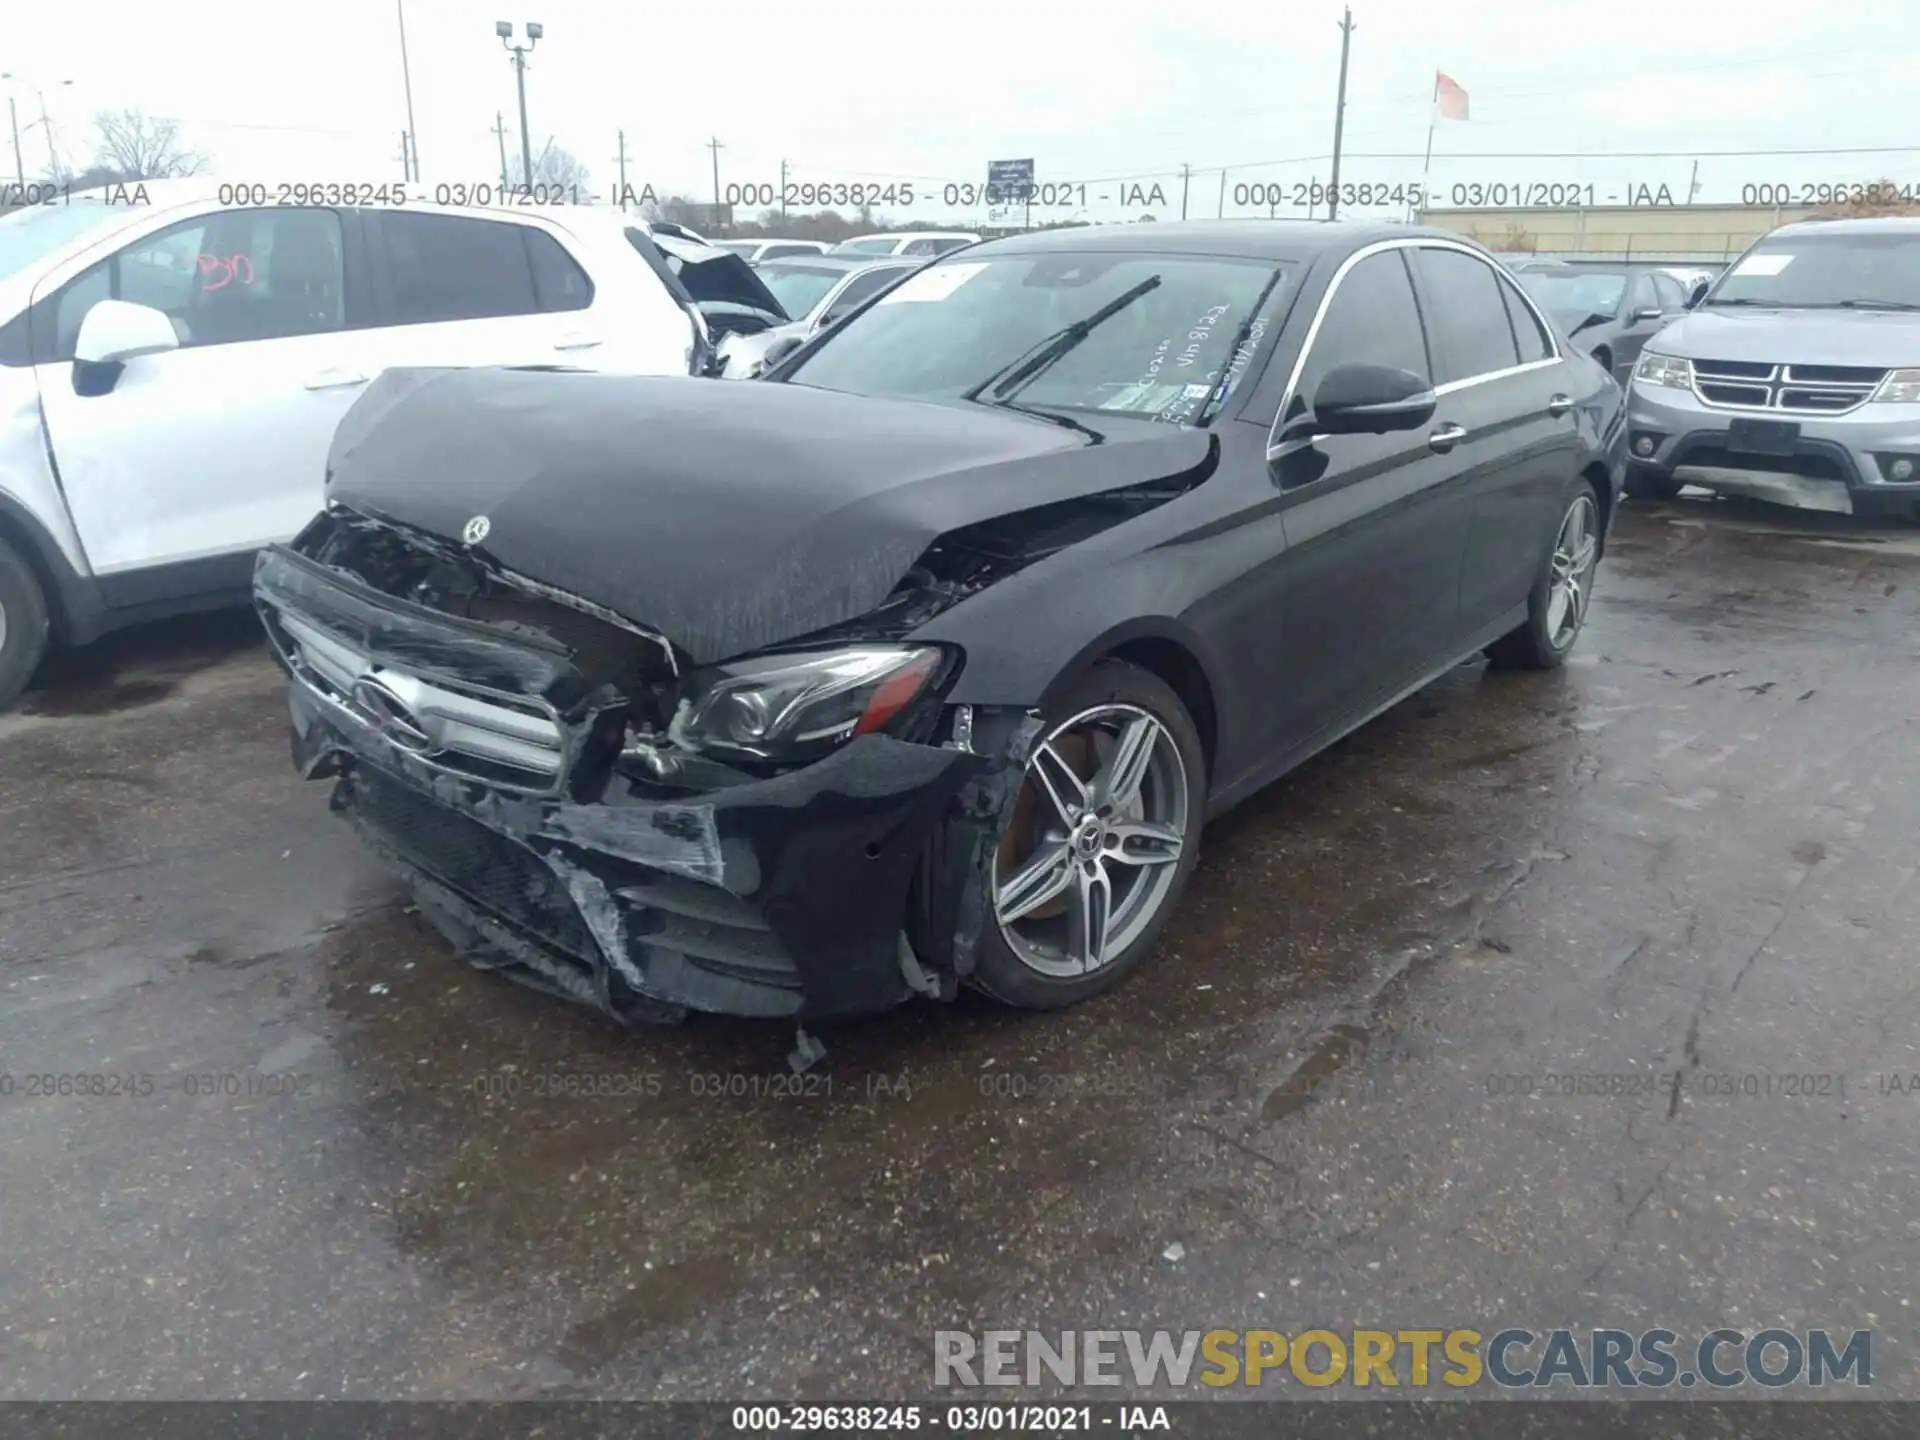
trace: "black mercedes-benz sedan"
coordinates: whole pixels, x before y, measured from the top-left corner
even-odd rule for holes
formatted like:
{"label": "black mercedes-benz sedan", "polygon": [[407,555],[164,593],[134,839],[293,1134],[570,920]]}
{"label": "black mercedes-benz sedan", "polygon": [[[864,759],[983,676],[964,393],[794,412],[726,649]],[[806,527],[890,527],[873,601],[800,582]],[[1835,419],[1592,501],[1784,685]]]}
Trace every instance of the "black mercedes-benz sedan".
{"label": "black mercedes-benz sedan", "polygon": [[1106,990],[1147,959],[1196,865],[1204,823],[1463,660],[1546,670],[1562,663],[1581,631],[1622,472],[1622,396],[1590,358],[1565,351],[1529,297],[1485,251],[1452,235],[1401,226],[1230,221],[1079,228],[987,242],[930,265],[745,384],[508,369],[392,371],[368,389],[335,436],[325,513],[258,563],[257,604],[291,682],[295,758],[305,776],[333,778],[333,804],[412,885],[421,908],[469,959],[629,1020],[671,1020],[695,1010],[807,1020],[865,1012],[970,985],[1020,1007],[1060,1007]]}

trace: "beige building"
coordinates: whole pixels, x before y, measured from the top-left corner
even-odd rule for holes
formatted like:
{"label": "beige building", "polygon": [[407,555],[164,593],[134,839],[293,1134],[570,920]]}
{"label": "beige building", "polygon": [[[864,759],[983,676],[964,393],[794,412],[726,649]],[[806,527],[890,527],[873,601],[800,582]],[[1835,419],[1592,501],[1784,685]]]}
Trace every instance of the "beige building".
{"label": "beige building", "polygon": [[1528,251],[1546,255],[1673,262],[1729,260],[1777,226],[1813,215],[1814,207],[1670,206],[1639,205],[1585,208],[1436,209],[1419,212],[1418,223],[1465,234],[1494,249]]}

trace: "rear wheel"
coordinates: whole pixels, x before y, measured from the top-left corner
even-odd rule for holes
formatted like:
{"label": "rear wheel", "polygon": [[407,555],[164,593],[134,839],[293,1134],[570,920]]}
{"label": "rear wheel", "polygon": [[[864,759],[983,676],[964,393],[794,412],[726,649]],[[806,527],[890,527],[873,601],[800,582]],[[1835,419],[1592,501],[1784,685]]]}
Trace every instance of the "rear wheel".
{"label": "rear wheel", "polygon": [[1157,940],[1195,868],[1207,792],[1204,754],[1193,722],[1173,689],[1149,671],[1119,661],[1097,664],[1052,710],[995,853],[990,873],[992,910],[972,983],[1004,1003],[1035,1010],[1065,1007],[1114,987],[1140,964]]}
{"label": "rear wheel", "polygon": [[1600,528],[1594,491],[1584,484],[1570,501],[1529,599],[1529,616],[1524,623],[1495,642],[1486,652],[1493,663],[1504,668],[1543,670],[1561,666],[1583,628],[1599,553]]}
{"label": "rear wheel", "polygon": [[1595,349],[1592,353],[1592,357],[1609,375],[1613,375],[1613,357],[1611,352],[1607,347],[1603,346]]}
{"label": "rear wheel", "polygon": [[34,569],[4,540],[0,538],[0,712],[10,708],[25,689],[46,651],[49,629],[48,608]]}

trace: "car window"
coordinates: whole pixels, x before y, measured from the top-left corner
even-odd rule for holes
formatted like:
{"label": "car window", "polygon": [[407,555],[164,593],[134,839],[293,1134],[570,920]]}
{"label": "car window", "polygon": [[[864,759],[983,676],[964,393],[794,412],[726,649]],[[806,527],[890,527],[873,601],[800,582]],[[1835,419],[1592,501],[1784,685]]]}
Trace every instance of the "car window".
{"label": "car window", "polygon": [[786,377],[793,383],[855,393],[956,403],[1007,404],[1058,411],[1131,416],[1174,424],[1192,424],[1231,395],[1287,302],[1292,266],[1282,263],[1190,255],[1049,251],[1041,254],[938,261],[913,271],[800,359]]}
{"label": "car window", "polygon": [[792,256],[801,256],[819,253],[814,247],[800,244],[771,245],[757,259],[771,259]]}
{"label": "car window", "polygon": [[338,215],[331,210],[287,207],[224,210],[177,224],[132,242],[72,280],[30,317],[35,363],[71,361],[81,322],[97,301],[113,297],[159,310],[173,322],[183,349],[329,332],[346,327],[346,306],[342,232]]}
{"label": "car window", "polygon": [[941,253],[942,243],[936,240],[924,239],[916,239],[905,244],[899,252],[904,255],[929,256]]}
{"label": "car window", "polygon": [[1651,277],[1658,303],[1664,311],[1676,311],[1684,309],[1686,291],[1677,279],[1663,274],[1656,274]]}
{"label": "car window", "polygon": [[963,238],[948,237],[927,242],[930,247],[929,253],[938,255],[948,253],[973,243]]}
{"label": "car window", "polygon": [[590,279],[573,258],[555,238],[545,232],[528,227],[514,227],[521,229],[531,268],[536,301],[541,312],[550,313],[574,311],[587,308],[591,303],[594,291]]}
{"label": "car window", "polygon": [[503,222],[441,215],[392,212],[381,216],[391,268],[396,324],[412,324],[527,315],[540,310],[522,226]]}
{"label": "car window", "polygon": [[1519,350],[1505,304],[1498,292],[1499,278],[1492,265],[1464,251],[1421,245],[1413,255],[1432,311],[1429,316],[1436,367],[1435,382],[1442,385],[1509,368],[1519,363]]}
{"label": "car window", "polygon": [[1630,316],[1640,310],[1658,307],[1661,303],[1655,286],[1654,276],[1650,273],[1644,272],[1634,278],[1629,291],[1627,314]]}
{"label": "car window", "polygon": [[1554,359],[1554,347],[1550,336],[1533,310],[1526,302],[1518,286],[1510,279],[1501,276],[1500,288],[1518,344],[1521,363]]}
{"label": "car window", "polygon": [[833,303],[833,311],[845,311],[851,309],[898,280],[904,272],[902,267],[885,266],[857,273]]}
{"label": "car window", "polygon": [[898,241],[890,238],[870,238],[845,241],[834,247],[836,253],[893,254]]}
{"label": "car window", "polygon": [[1401,249],[1372,254],[1357,262],[1340,280],[1320,322],[1285,414],[1289,421],[1308,413],[1320,383],[1329,371],[1344,365],[1365,364],[1401,369],[1430,379],[1432,371],[1418,307]]}

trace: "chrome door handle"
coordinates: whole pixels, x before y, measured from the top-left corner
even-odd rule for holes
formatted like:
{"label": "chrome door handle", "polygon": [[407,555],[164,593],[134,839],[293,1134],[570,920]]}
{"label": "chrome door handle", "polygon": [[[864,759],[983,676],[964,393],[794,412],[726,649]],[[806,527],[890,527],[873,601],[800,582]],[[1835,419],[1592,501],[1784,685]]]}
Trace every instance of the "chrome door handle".
{"label": "chrome door handle", "polygon": [[1467,431],[1458,424],[1449,423],[1439,427],[1430,433],[1427,444],[1433,452],[1443,454],[1450,451],[1467,436]]}
{"label": "chrome door handle", "polygon": [[1562,394],[1556,394],[1549,399],[1546,406],[1547,412],[1550,416],[1557,417],[1565,415],[1572,408],[1573,402],[1569,396]]}
{"label": "chrome door handle", "polygon": [[577,332],[563,336],[553,347],[557,350],[571,350],[593,348],[603,343],[601,337]]}
{"label": "chrome door handle", "polygon": [[305,388],[313,391],[347,387],[366,383],[369,377],[364,374],[336,367],[321,370],[308,378],[305,383]]}

